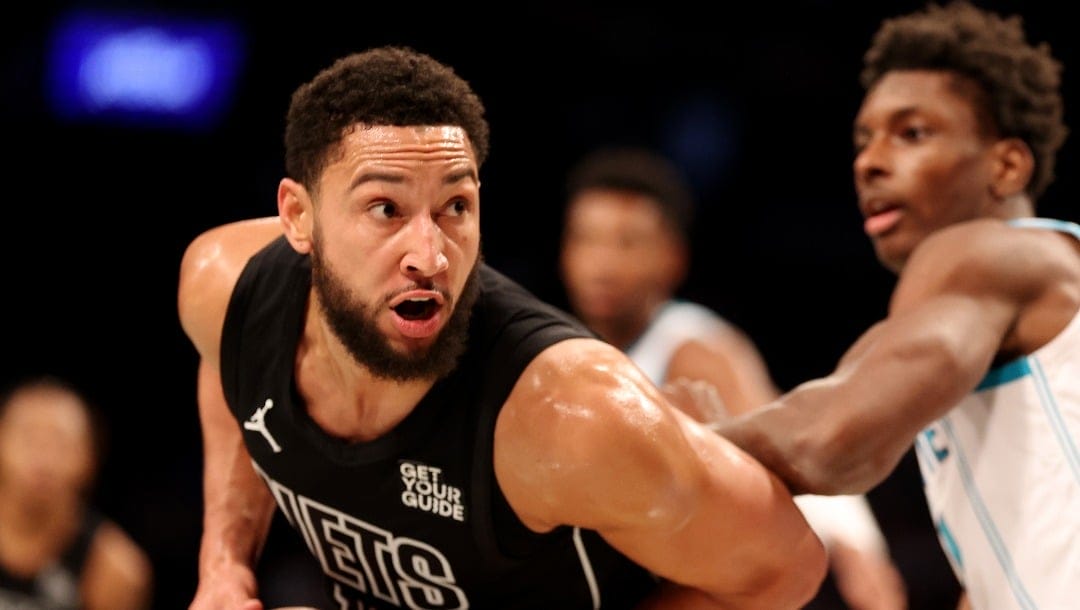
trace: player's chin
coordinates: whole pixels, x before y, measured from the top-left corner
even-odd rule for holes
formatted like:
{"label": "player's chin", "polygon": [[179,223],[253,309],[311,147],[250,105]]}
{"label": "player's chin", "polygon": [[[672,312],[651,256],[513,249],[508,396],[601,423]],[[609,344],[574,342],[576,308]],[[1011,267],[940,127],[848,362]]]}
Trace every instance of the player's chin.
{"label": "player's chin", "polygon": [[913,246],[909,240],[900,235],[886,235],[874,239],[873,244],[876,256],[880,263],[885,267],[895,272],[899,272],[903,267],[907,260],[910,256]]}

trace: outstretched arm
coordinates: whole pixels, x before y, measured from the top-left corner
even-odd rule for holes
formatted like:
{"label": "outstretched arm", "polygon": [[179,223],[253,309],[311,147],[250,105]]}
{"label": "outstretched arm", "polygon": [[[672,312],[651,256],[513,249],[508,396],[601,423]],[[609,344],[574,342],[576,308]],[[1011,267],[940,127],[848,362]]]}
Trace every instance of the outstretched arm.
{"label": "outstretched arm", "polygon": [[919,430],[951,409],[985,375],[1025,304],[1040,296],[1047,271],[1025,262],[1030,259],[1010,250],[1021,246],[1006,240],[999,225],[944,229],[924,242],[909,261],[896,288],[888,317],[870,329],[852,346],[831,375],[802,384],[770,404],[721,424],[721,433],[780,475],[796,493],[842,494],[865,492],[881,482],[895,467]]}
{"label": "outstretched arm", "polygon": [[514,510],[527,526],[540,533],[565,524],[595,530],[613,546],[669,584],[647,608],[799,608],[813,597],[825,573],[824,549],[780,481],[746,454],[672,406],[623,354],[607,344],[589,340],[568,340],[550,347],[527,368],[499,417],[495,439],[495,468],[499,484]]}

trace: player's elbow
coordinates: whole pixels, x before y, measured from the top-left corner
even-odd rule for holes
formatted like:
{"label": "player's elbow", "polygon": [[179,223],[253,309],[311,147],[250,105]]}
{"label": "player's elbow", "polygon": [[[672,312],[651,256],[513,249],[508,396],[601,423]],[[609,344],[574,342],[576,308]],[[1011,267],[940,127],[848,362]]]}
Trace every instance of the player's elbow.
{"label": "player's elbow", "polygon": [[774,608],[803,608],[814,598],[826,576],[828,568],[828,560],[825,547],[816,536],[808,536],[792,553],[783,564],[775,570],[771,589],[773,599],[767,607]]}
{"label": "player's elbow", "polygon": [[816,594],[827,573],[828,557],[824,543],[807,522],[795,504],[787,496],[779,479],[772,478],[777,501],[768,519],[761,519],[761,513],[754,519],[741,524],[758,532],[768,531],[748,540],[732,558],[732,563],[744,569],[728,572],[736,579],[730,583],[735,596],[728,600],[731,606],[740,608],[771,609],[803,608]]}
{"label": "player's elbow", "polygon": [[742,588],[745,593],[728,600],[733,607],[766,610],[796,609],[805,607],[815,596],[826,576],[828,565],[825,547],[817,536],[809,534],[793,545],[784,553],[775,555],[771,561],[761,565],[749,575]]}

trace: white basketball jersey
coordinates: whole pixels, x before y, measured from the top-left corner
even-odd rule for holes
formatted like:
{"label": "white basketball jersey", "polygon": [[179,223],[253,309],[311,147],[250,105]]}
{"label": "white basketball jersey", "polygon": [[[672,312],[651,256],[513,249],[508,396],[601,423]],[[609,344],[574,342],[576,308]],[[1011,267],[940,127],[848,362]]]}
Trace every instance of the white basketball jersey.
{"label": "white basketball jersey", "polygon": [[686,341],[705,337],[711,334],[723,332],[728,328],[728,323],[717,313],[702,305],[687,301],[673,300],[663,305],[644,333],[626,350],[626,354],[638,365],[655,384],[662,385],[665,380],[668,365],[676,350]]}
{"label": "white basketball jersey", "polygon": [[[990,370],[975,390],[946,415],[923,430],[914,441],[930,512],[942,545],[975,610],[1063,610],[1080,608],[1080,381],[1080,313],[1059,335],[1034,353]],[[1080,225],[1047,219],[1030,218],[1010,222],[1015,226],[1044,228],[1068,232],[1080,239]]]}

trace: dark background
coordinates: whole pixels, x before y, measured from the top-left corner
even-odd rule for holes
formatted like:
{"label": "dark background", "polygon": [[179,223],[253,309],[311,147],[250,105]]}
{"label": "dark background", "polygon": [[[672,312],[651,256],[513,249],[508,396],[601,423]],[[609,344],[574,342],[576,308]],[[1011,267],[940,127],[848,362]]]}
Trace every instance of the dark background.
{"label": "dark background", "polygon": [[[464,5],[288,3],[275,10],[248,11],[238,3],[79,3],[26,5],[6,22],[1,69],[6,178],[2,181],[5,369],[2,382],[45,371],[74,380],[105,411],[111,435],[97,502],[147,549],[156,567],[158,609],[185,608],[194,591],[201,511],[201,449],[195,399],[195,355],[177,323],[174,289],[184,246],[203,229],[240,218],[274,214],[276,183],[283,173],[281,134],[290,91],[340,55],[380,43],[408,44],[447,62],[472,83],[488,107],[493,151],[483,170],[483,225],[486,259],[544,297],[564,304],[554,267],[564,172],[577,157],[596,145],[616,143],[650,145],[675,157],[691,172],[700,200],[694,268],[682,294],[713,306],[755,337],[783,388],[829,372],[843,351],[866,327],[883,315],[894,278],[878,265],[862,229],[851,186],[851,121],[861,96],[856,77],[863,52],[880,18],[920,7],[918,2],[791,1],[707,6],[665,2],[642,7],[600,8],[557,2],[484,10]],[[192,132],[54,120],[44,100],[43,78],[50,27],[75,5],[235,21],[244,33],[246,47],[234,101],[213,129]],[[957,589],[928,523],[915,464],[910,455],[891,478],[869,494],[910,590],[912,608],[952,608]],[[1023,12],[1031,39],[1046,40],[1065,63],[1066,121],[1077,113],[1074,28],[1049,2],[982,2],[984,7]],[[1069,140],[1058,159],[1058,179],[1040,205],[1040,214],[1076,221],[1075,141]]]}

